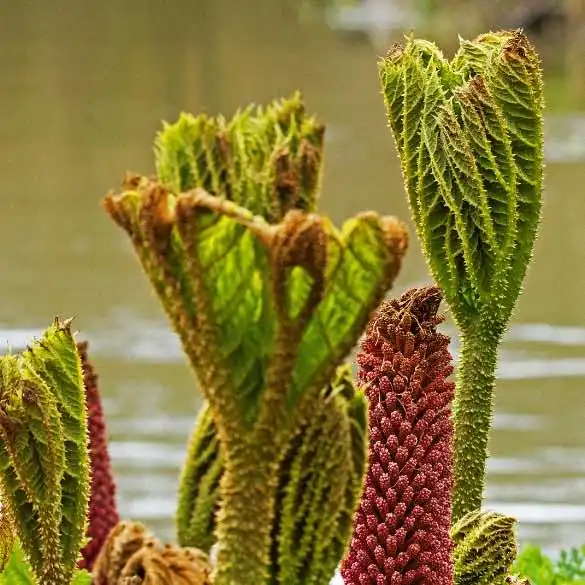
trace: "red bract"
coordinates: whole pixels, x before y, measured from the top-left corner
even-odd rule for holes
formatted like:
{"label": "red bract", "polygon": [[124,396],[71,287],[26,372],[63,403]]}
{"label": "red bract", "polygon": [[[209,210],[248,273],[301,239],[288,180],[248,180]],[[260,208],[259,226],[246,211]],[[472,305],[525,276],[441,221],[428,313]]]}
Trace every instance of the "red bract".
{"label": "red bract", "polygon": [[451,355],[448,350],[449,338],[437,332],[435,327],[444,320],[437,313],[442,296],[437,286],[408,290],[399,298],[383,304],[370,322],[357,359],[360,383],[364,386],[369,404],[369,465],[360,505],[355,517],[354,530],[349,552],[342,564],[342,575],[346,585],[453,585],[451,553],[453,545],[449,536],[453,463],[451,405],[454,394],[454,383],[448,379],[453,370]]}
{"label": "red bract", "polygon": [[104,418],[97,383],[97,379],[87,355],[87,343],[78,343],[78,350],[81,358],[85,383],[91,470],[91,487],[88,520],[89,519],[87,535],[90,540],[81,552],[82,558],[79,563],[80,568],[91,569],[100,550],[112,528],[119,522],[119,516],[116,504],[115,493],[116,488],[111,468],[111,464],[107,444],[107,437]]}

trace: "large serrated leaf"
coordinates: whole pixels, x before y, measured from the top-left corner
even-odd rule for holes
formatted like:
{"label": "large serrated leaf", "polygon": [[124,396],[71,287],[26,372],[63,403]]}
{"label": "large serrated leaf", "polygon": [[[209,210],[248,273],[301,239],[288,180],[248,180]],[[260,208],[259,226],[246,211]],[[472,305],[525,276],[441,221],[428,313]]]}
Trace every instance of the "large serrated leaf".
{"label": "large serrated leaf", "polygon": [[0,361],[1,380],[0,397],[3,412],[0,421],[1,446],[0,450],[1,476],[5,501],[14,520],[16,532],[38,578],[55,584],[68,583],[76,565],[85,534],[89,484],[89,471],[87,445],[87,424],[84,397],[84,389],[79,356],[69,323],[56,320],[41,339],[32,343],[22,354],[5,356]]}
{"label": "large serrated leaf", "polygon": [[482,312],[488,312],[501,334],[515,304],[531,253],[540,213],[542,182],[542,83],[538,59],[523,33],[517,31],[485,34],[472,41],[461,41],[461,49],[450,63],[433,44],[416,39],[409,39],[406,47],[395,46],[380,64],[380,77],[391,127],[395,136],[414,220],[433,274],[442,287],[460,325]]}

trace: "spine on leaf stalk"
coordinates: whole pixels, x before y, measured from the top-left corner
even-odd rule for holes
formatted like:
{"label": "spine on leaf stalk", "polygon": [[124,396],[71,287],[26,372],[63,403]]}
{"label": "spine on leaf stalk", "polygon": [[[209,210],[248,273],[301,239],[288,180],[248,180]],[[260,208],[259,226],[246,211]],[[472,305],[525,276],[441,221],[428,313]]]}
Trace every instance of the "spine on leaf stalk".
{"label": "spine on leaf stalk", "polygon": [[323,127],[306,115],[299,96],[272,103],[265,109],[247,109],[230,119],[185,116],[163,130],[156,143],[157,181],[137,177],[126,181],[124,194],[107,196],[105,210],[129,234],[142,265],[181,340],[206,399],[223,460],[217,521],[218,559],[214,575],[214,585],[272,584],[273,527],[279,486],[280,463],[303,427],[312,421],[337,368],[357,340],[370,314],[392,285],[408,243],[405,228],[397,219],[366,212],[347,222],[340,231],[315,212],[321,172]]}
{"label": "spine on leaf stalk", "polygon": [[359,379],[364,386],[369,405],[369,464],[349,552],[342,565],[342,575],[346,585],[397,585],[417,583],[440,585],[454,585],[451,557],[452,544],[450,539],[452,471],[452,427],[450,406],[455,386],[448,378],[453,370],[448,349],[449,338],[437,332],[436,327],[444,319],[437,314],[442,295],[436,286],[406,291],[400,298],[383,303],[370,323],[358,357]]}
{"label": "spine on leaf stalk", "polygon": [[542,113],[543,109],[542,80],[539,60],[531,44],[519,30],[484,34],[472,41],[463,41],[455,57],[448,62],[433,43],[410,38],[405,46],[395,45],[380,63],[379,71],[388,117],[401,161],[412,217],[432,274],[443,291],[461,334],[462,348],[454,409],[455,431],[455,468],[454,519],[481,507],[488,439],[492,415],[492,399],[498,346],[513,311],[529,263],[540,217],[543,165]]}

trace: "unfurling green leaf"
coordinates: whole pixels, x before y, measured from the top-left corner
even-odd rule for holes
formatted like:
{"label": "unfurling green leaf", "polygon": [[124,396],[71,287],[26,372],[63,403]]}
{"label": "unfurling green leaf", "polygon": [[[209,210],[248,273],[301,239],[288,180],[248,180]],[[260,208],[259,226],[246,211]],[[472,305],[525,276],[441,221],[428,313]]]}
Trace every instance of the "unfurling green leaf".
{"label": "unfurling green leaf", "polygon": [[432,43],[411,38],[405,47],[395,45],[380,65],[380,75],[389,119],[402,163],[412,214],[431,269],[461,327],[489,311],[494,325],[503,331],[516,301],[530,257],[540,217],[543,159],[542,116],[543,105],[541,72],[538,58],[525,36],[518,31],[485,34],[472,41],[462,41],[460,50],[450,63]]}
{"label": "unfurling green leaf", "polygon": [[199,115],[183,114],[175,124],[167,124],[157,137],[155,148],[158,179],[176,194],[199,187],[211,194],[224,197],[273,222],[280,221],[290,209],[314,211],[320,185],[324,127],[306,115],[303,103],[298,92],[292,98],[273,102],[264,109],[251,107],[239,112],[230,120]]}
{"label": "unfurling green leaf", "polygon": [[543,167],[542,114],[543,110],[542,81],[539,59],[530,43],[519,30],[485,34],[472,41],[464,41],[452,61],[446,60],[434,43],[410,38],[405,46],[395,45],[380,63],[379,70],[389,122],[394,135],[414,223],[433,276],[442,289],[462,336],[462,351],[454,408],[455,432],[455,483],[453,503],[454,520],[481,506],[488,438],[493,411],[493,391],[498,346],[516,303],[531,255],[540,217]]}
{"label": "unfurling green leaf", "polygon": [[87,424],[84,397],[84,388],[80,360],[68,320],[62,323],[56,320],[41,339],[32,343],[20,356],[8,355],[0,359],[0,475],[3,503],[8,509],[17,535],[39,581],[56,585],[69,582],[75,569],[81,547],[84,543],[89,489],[89,473],[87,443]]}
{"label": "unfurling green leaf", "polygon": [[451,536],[455,545],[453,554],[456,585],[504,585],[517,555],[517,542],[515,528],[517,522],[514,518],[494,512],[487,512],[478,511],[469,513],[455,523],[451,530]]}
{"label": "unfurling green leaf", "polygon": [[[315,215],[293,210],[279,224],[272,224],[242,208],[200,190],[175,196],[157,183],[139,182],[136,189],[105,199],[108,212],[129,233],[144,267],[173,323],[194,366],[212,409],[221,401],[222,415],[249,426],[261,416],[282,420],[284,406],[292,407],[307,393],[315,397],[356,341],[370,313],[391,285],[406,247],[406,235],[403,225],[394,218],[365,213],[347,222],[339,233],[327,220]],[[276,395],[281,407],[261,413],[260,402],[265,392]]]}

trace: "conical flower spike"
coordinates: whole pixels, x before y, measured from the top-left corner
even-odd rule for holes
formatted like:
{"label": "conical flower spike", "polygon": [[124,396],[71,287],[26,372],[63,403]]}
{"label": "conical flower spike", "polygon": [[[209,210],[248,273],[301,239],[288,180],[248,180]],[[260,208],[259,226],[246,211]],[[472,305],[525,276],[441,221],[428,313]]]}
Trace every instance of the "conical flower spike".
{"label": "conical flower spike", "polygon": [[[232,123],[216,122],[218,148],[196,147],[192,151],[184,145],[206,143],[206,124],[177,126],[174,141],[183,136],[180,148],[158,140],[159,183],[138,178],[127,180],[124,194],[107,196],[104,207],[113,219],[127,232],[195,370],[215,423],[225,465],[220,485],[221,499],[217,528],[219,548],[214,585],[244,583],[265,584],[270,578],[271,527],[273,523],[280,460],[322,396],[322,391],[356,341],[369,316],[395,280],[408,242],[404,226],[397,219],[364,212],[337,230],[326,219],[303,210],[313,207],[318,183],[321,131],[305,115],[294,102],[279,102],[265,110],[246,111],[247,122],[238,115]],[[176,167],[184,170],[166,175],[169,164],[165,153],[187,162]],[[177,194],[170,190],[193,184],[193,190]]]}
{"label": "conical flower spike", "polygon": [[517,542],[515,528],[517,522],[514,518],[494,512],[486,512],[476,511],[468,514],[461,519],[452,527],[451,534],[455,545],[454,556],[456,585],[502,585],[510,582],[508,576],[517,554]]}
{"label": "conical flower spike", "polygon": [[342,575],[346,585],[403,585],[421,583],[428,585],[453,585],[453,572],[451,558],[452,543],[450,538],[452,473],[452,427],[450,407],[454,392],[454,384],[448,379],[453,370],[448,349],[449,338],[437,332],[436,327],[444,319],[436,314],[441,300],[440,290],[436,287],[407,290],[400,298],[383,303],[369,324],[358,359],[359,379],[364,385],[369,405],[369,460],[367,473],[349,552],[342,565]]}
{"label": "conical flower spike", "polygon": [[68,584],[74,572],[86,530],[86,517],[89,493],[89,471],[87,441],[87,425],[81,364],[69,323],[56,320],[41,340],[35,342],[19,356],[7,355],[0,360],[0,479],[2,483],[3,505],[7,506],[23,549],[41,585],[55,585]]}
{"label": "conical flower spike", "polygon": [[543,166],[542,110],[542,80],[539,60],[531,44],[520,31],[484,34],[473,41],[462,41],[460,50],[450,63],[432,43],[410,38],[405,47],[395,45],[380,63],[380,76],[390,125],[399,153],[413,220],[432,274],[442,289],[462,336],[462,356],[455,400],[455,474],[454,517],[481,507],[488,437],[492,415],[492,397],[498,345],[515,306],[531,256],[540,216]]}
{"label": "conical flower spike", "polygon": [[88,422],[91,476],[91,487],[88,520],[87,537],[90,539],[82,551],[82,558],[78,566],[90,570],[100,550],[112,529],[120,521],[116,503],[115,494],[116,487],[113,477],[108,449],[107,437],[104,417],[97,382],[97,378],[87,353],[87,342],[78,343],[78,350],[80,355],[84,377],[85,393]]}

